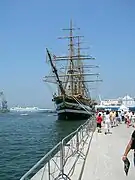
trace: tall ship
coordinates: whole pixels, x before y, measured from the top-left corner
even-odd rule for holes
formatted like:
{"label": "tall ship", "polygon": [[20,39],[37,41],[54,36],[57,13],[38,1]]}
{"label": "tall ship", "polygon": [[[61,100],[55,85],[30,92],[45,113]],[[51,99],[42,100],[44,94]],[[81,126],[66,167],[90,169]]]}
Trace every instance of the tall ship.
{"label": "tall ship", "polygon": [[8,105],[7,106],[7,101],[6,100],[3,92],[0,92],[0,113],[4,113],[9,112]]}
{"label": "tall ship", "polygon": [[[79,40],[84,36],[77,35],[73,35],[73,31],[76,30],[72,25],[72,21],[70,21],[70,28],[67,29],[63,29],[69,31],[69,36],[63,37],[58,38],[61,39],[68,39],[68,54],[64,56],[57,56],[53,54],[50,50],[46,49],[47,55],[47,61],[51,67],[52,72],[50,76],[45,76],[43,80],[50,83],[55,83],[57,88],[57,93],[53,94],[52,102],[53,100],[56,106],[56,110],[58,115],[58,119],[75,120],[83,119],[87,119],[92,115],[92,111],[93,111],[96,104],[96,102],[91,96],[89,90],[92,86],[93,83],[100,82],[99,77],[99,73],[92,73],[92,69],[95,69],[99,67],[99,66],[87,63],[91,60],[96,60],[93,57],[85,54],[82,54],[82,48],[80,46],[82,42]],[[90,83],[90,87],[89,88],[88,83]]]}

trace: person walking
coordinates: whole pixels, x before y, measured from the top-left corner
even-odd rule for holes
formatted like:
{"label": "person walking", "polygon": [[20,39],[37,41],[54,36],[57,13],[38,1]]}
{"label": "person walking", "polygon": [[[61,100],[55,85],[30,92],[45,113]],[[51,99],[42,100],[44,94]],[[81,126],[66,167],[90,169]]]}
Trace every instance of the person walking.
{"label": "person walking", "polygon": [[116,122],[117,124],[116,119],[116,113],[117,112],[113,111],[113,127],[116,127]]}
{"label": "person walking", "polygon": [[129,128],[131,123],[131,117],[130,112],[127,112],[126,115],[126,120],[127,128]]}
{"label": "person walking", "polygon": [[124,162],[127,158],[127,156],[130,150],[133,150],[134,152],[134,167],[135,165],[135,130],[134,130],[131,136],[130,140],[127,145],[123,156],[122,155],[122,159]]}
{"label": "person walking", "polygon": [[121,118],[123,123],[124,122],[125,116],[124,115],[124,111],[122,109],[121,114]]}
{"label": "person walking", "polygon": [[132,114],[132,127],[135,127],[135,113],[133,111]]}
{"label": "person walking", "polygon": [[115,124],[117,127],[120,123],[118,111],[116,111],[115,118]]}
{"label": "person walking", "polygon": [[114,124],[113,117],[113,113],[114,112],[110,111],[109,115],[110,117],[110,121],[112,129]]}
{"label": "person walking", "polygon": [[110,114],[108,110],[106,112],[105,118],[104,122],[105,120],[105,134],[110,133],[112,133],[110,131],[111,125]]}
{"label": "person walking", "polygon": [[96,120],[97,122],[98,133],[101,133],[101,124],[103,120],[103,119],[100,113],[99,113]]}

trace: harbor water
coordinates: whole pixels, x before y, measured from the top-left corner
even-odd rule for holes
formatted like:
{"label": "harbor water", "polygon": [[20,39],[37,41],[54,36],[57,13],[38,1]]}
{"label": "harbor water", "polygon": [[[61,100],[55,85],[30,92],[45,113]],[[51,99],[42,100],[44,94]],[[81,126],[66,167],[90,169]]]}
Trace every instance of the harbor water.
{"label": "harbor water", "polygon": [[49,113],[30,113],[26,114],[16,113],[9,113],[5,114],[0,114],[0,180],[18,180],[25,173],[41,158],[54,146],[64,137],[73,131],[85,121],[58,121],[56,116],[52,113],[48,114]]}

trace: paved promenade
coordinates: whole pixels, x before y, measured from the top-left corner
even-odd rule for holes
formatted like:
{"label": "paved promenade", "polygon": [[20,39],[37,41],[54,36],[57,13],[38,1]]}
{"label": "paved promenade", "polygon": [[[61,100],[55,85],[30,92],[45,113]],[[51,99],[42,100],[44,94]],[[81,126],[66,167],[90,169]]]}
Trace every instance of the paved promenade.
{"label": "paved promenade", "polygon": [[121,124],[120,126],[110,129],[112,130],[112,134],[105,135],[104,133],[98,134],[100,133],[95,132],[92,140],[87,158],[85,164],[84,169],[81,180],[127,180],[127,179],[131,180],[135,180],[135,168],[133,162],[133,152],[131,151],[128,156],[131,164],[130,163],[130,168],[129,172],[128,177],[126,176],[124,171],[123,168],[123,162],[121,159],[124,152],[125,148],[134,129],[132,127],[128,128],[127,128],[125,124]]}

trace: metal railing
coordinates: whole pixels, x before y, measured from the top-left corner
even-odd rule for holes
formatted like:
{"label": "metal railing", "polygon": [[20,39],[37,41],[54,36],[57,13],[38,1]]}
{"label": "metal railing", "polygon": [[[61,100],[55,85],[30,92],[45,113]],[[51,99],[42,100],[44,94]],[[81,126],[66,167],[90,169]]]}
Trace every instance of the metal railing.
{"label": "metal railing", "polygon": [[90,132],[94,132],[95,128],[95,118],[91,118],[78,128],[78,129],[67,136],[60,142],[50,151],[25,174],[20,180],[30,180],[28,179],[36,180],[34,179],[43,180],[70,180],[70,178],[74,172],[75,166],[79,158],[82,158],[82,160],[85,160],[86,153],[84,153],[84,146],[86,145],[87,141],[87,140],[90,136]]}

